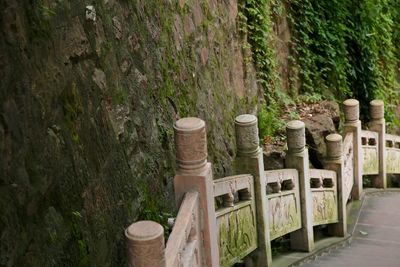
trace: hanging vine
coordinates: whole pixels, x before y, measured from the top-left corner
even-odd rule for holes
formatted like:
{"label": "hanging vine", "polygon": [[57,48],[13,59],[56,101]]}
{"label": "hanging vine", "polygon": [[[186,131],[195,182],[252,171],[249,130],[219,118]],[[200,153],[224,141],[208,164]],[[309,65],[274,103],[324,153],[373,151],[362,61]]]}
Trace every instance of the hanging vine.
{"label": "hanging vine", "polygon": [[394,117],[394,108],[400,104],[399,86],[400,30],[400,0],[298,0],[285,1],[265,0],[244,0],[239,4],[240,10],[240,28],[247,35],[253,56],[253,61],[256,67],[259,85],[264,89],[266,102],[269,108],[261,108],[260,116],[266,123],[266,134],[273,134],[274,129],[277,125],[276,117],[283,97],[280,78],[278,71],[271,34],[273,23],[272,16],[276,10],[286,9],[291,32],[291,54],[292,68],[296,68],[298,77],[290,77],[300,81],[300,93],[334,99],[340,102],[349,97],[357,98],[361,103],[363,118],[368,117],[368,109],[369,103],[372,99],[379,98],[385,101],[387,107],[386,116],[389,126],[400,125],[399,121]]}

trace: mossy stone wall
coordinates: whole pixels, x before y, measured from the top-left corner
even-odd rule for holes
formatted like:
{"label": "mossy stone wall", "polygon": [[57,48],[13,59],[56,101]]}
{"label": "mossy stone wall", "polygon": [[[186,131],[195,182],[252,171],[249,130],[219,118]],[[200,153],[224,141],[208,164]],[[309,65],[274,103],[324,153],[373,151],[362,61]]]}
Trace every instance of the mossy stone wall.
{"label": "mossy stone wall", "polygon": [[[172,181],[175,165],[172,124],[176,119],[186,116],[198,116],[207,122],[209,158],[214,164],[215,177],[230,175],[232,168],[232,158],[235,153],[233,120],[237,114],[256,111],[258,91],[249,53],[237,29],[237,5],[236,1],[164,0],[101,0],[97,1],[3,0],[0,4],[0,208],[0,266],[126,266],[123,231],[126,226],[139,219],[165,220],[164,212],[174,212]],[[86,5],[93,5],[96,11],[96,21],[85,19]]]}

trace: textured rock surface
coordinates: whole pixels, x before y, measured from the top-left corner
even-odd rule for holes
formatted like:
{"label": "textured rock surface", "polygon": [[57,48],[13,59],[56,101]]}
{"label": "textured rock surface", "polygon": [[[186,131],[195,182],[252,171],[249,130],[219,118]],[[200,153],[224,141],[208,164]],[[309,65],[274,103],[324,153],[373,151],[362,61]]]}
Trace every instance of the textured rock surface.
{"label": "textured rock surface", "polygon": [[306,125],[306,134],[307,144],[309,145],[310,161],[312,165],[316,168],[321,168],[323,167],[321,162],[323,158],[326,153],[326,147],[324,138],[328,135],[335,132],[334,124],[331,118],[326,115],[321,114],[305,119],[304,121]]}
{"label": "textured rock surface", "polygon": [[95,17],[86,18],[86,3],[81,1],[29,1],[5,0],[1,2],[0,36],[0,211],[0,266],[122,266],[126,263],[123,230],[128,224],[140,218],[159,220],[160,211],[173,211],[172,190],[172,178],[175,165],[172,124],[178,118],[190,115],[204,119],[207,124],[209,159],[215,163],[214,170],[217,177],[231,173],[231,159],[234,154],[234,118],[237,114],[254,112],[258,95],[253,68],[248,64],[249,52],[242,49],[243,40],[238,40],[236,24],[237,9],[235,1],[174,1],[114,0],[94,1]]}
{"label": "textured rock surface", "polygon": [[336,132],[339,122],[339,107],[337,103],[329,101],[323,101],[319,104],[321,108],[327,111],[325,113],[317,114],[316,115],[310,114],[303,119],[306,126],[306,142],[309,147],[310,161],[312,165],[316,168],[322,168],[322,161],[326,153],[325,137],[330,134]]}

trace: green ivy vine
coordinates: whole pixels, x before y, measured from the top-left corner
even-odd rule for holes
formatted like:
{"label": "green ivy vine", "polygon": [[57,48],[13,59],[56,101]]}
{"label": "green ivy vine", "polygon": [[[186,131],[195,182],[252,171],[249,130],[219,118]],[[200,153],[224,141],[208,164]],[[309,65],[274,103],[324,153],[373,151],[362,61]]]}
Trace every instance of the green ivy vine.
{"label": "green ivy vine", "polygon": [[273,16],[282,16],[282,10],[286,10],[285,15],[290,24],[291,38],[290,52],[291,68],[295,68],[298,77],[291,77],[291,79],[300,81],[299,95],[320,96],[340,102],[349,97],[357,98],[361,103],[361,116],[367,120],[368,114],[369,102],[374,99],[381,99],[385,101],[386,107],[386,116],[389,126],[400,126],[400,122],[394,115],[395,108],[400,105],[400,88],[399,84],[400,70],[400,0],[295,0],[287,1],[265,0],[242,0],[239,4],[239,25],[241,30],[247,37],[253,56],[253,61],[256,67],[259,85],[264,89],[266,104],[260,111],[260,126],[262,135],[273,135],[276,127],[280,127],[276,118],[279,113],[280,105],[287,103],[287,95],[283,92],[277,66],[275,53],[271,38],[271,31],[274,25]]}
{"label": "green ivy vine", "polygon": [[283,128],[282,123],[278,120],[279,107],[282,103],[289,100],[286,94],[282,92],[281,83],[276,62],[275,52],[271,44],[271,32],[273,23],[271,13],[271,6],[275,4],[275,0],[244,0],[239,2],[239,28],[246,37],[252,52],[252,59],[257,71],[257,79],[259,86],[263,87],[264,95],[264,100],[259,113],[259,122],[260,134],[262,137],[267,136],[271,136]]}
{"label": "green ivy vine", "polygon": [[387,106],[386,114],[389,124],[397,123],[393,113],[393,108],[399,104],[399,86],[396,77],[399,61],[399,18],[400,0],[326,0],[322,1],[312,0],[290,0],[287,4],[292,33],[295,60],[298,67],[301,84],[301,91],[307,93],[319,93],[325,96],[331,95],[339,101],[349,97],[357,98],[361,103],[362,117],[368,117],[368,107],[371,100],[376,98],[383,99]]}

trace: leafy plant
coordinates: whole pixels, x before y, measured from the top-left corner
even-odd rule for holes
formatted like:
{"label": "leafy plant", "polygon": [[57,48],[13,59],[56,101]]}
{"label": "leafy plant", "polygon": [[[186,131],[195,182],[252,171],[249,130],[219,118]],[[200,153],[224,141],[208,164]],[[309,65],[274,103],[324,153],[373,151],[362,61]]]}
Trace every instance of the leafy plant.
{"label": "leafy plant", "polygon": [[[349,97],[354,97],[361,101],[362,115],[367,118],[369,102],[373,99],[378,98],[384,100],[390,107],[399,103],[395,95],[398,84],[395,77],[398,61],[395,55],[399,55],[399,13],[400,3],[396,0],[361,0],[357,1],[345,0],[318,1],[314,0],[294,0],[287,3],[290,23],[293,36],[294,57],[300,77],[302,92],[312,95],[316,93],[326,97],[332,96],[341,101]],[[394,123],[393,109],[387,108],[387,119],[390,123]]]}
{"label": "leafy plant", "polygon": [[279,116],[283,106],[287,106],[291,101],[281,88],[281,83],[271,38],[271,30],[274,26],[273,17],[286,16],[290,25],[291,39],[289,60],[293,75],[288,79],[296,84],[300,84],[300,94],[296,102],[316,103],[324,99],[331,99],[340,102],[349,97],[357,98],[361,103],[361,117],[366,120],[369,115],[369,102],[374,99],[383,99],[386,106],[386,118],[389,128],[400,124],[394,113],[395,107],[400,104],[399,92],[400,88],[396,75],[400,77],[400,45],[400,2],[396,0],[297,0],[286,1],[266,0],[243,0],[239,6],[239,28],[247,37],[251,48],[253,61],[257,69],[258,84],[263,88],[266,106],[261,108],[259,113],[260,129],[261,136],[272,135],[279,131]]}
{"label": "leafy plant", "polygon": [[286,125],[284,121],[279,119],[278,114],[278,110],[274,109],[269,109],[267,110],[266,106],[262,106],[258,114],[259,130],[259,134],[262,139],[268,136],[273,136],[279,133],[280,133],[284,132],[285,126]]}

